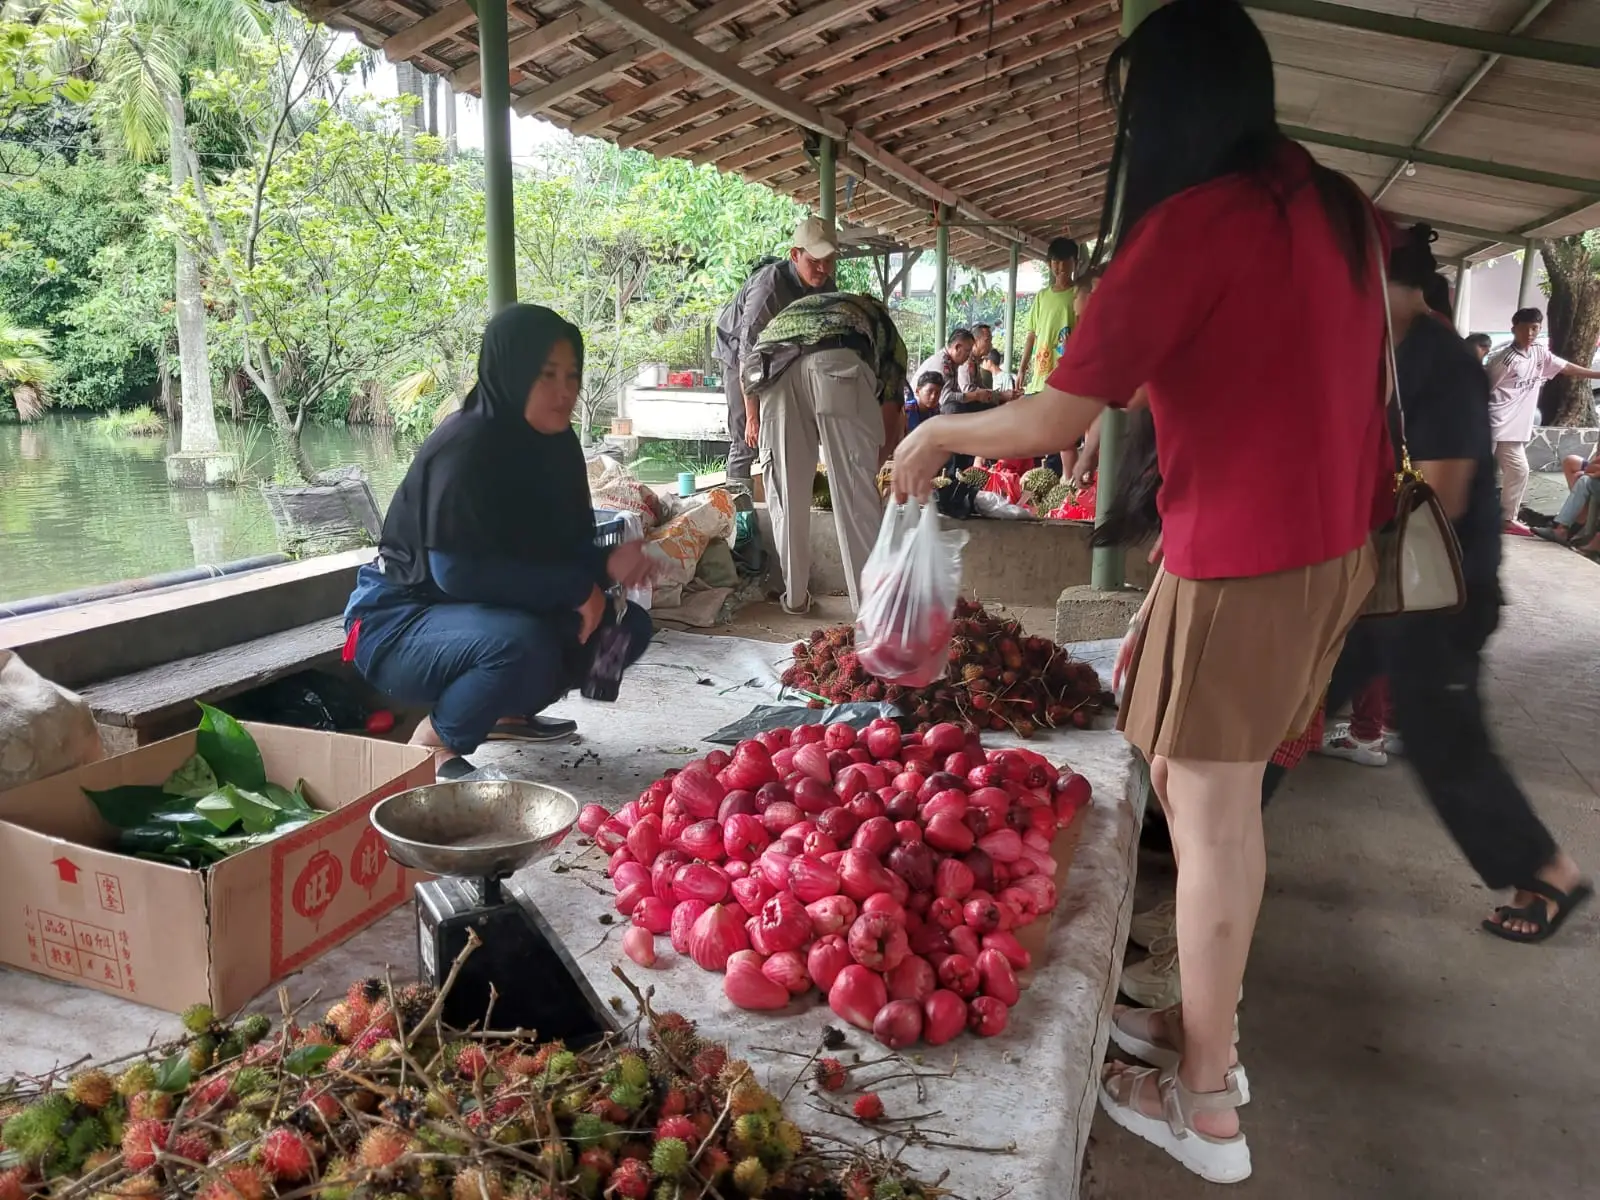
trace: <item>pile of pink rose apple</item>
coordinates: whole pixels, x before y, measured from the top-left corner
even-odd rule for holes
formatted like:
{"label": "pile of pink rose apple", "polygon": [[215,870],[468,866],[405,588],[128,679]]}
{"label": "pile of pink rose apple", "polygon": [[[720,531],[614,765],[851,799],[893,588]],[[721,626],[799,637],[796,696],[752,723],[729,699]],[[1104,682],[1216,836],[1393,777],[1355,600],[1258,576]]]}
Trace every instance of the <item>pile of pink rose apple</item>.
{"label": "pile of pink rose apple", "polygon": [[976,734],[948,722],[907,736],[891,720],[878,720],[860,732],[845,723],[773,730],[668,773],[614,815],[598,805],[585,806],[577,824],[609,857],[617,909],[632,921],[623,938],[624,951],[641,966],[655,965],[655,935],[668,934],[673,948],[706,970],[725,972],[724,993],[739,1008],[775,1011],[817,986],[837,1015],[897,1049],[918,1042],[942,1045],[966,1027],[982,1037],[1003,1032],[1031,957],[1014,933],[1055,908],[1053,837],[1090,798],[1090,783],[1026,749],[984,750]]}

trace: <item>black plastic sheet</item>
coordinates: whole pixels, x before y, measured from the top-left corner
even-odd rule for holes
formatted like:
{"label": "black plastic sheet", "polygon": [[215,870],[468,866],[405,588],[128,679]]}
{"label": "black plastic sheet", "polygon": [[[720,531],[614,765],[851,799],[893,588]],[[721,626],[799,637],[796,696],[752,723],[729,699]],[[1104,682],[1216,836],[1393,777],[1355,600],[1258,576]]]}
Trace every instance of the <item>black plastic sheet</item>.
{"label": "black plastic sheet", "polygon": [[846,723],[860,730],[875,720],[887,718],[901,723],[907,715],[898,704],[890,702],[850,702],[821,709],[815,709],[800,705],[758,705],[746,716],[706,736],[703,740],[712,744],[733,745],[773,729],[812,724]]}

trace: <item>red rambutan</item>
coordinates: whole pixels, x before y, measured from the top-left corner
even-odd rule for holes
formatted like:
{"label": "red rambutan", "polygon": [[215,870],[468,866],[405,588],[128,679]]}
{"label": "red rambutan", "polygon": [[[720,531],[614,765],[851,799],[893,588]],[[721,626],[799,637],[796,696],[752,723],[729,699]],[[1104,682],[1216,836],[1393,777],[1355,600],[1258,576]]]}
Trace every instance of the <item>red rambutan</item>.
{"label": "red rambutan", "polygon": [[314,1169],[315,1161],[311,1146],[301,1135],[293,1130],[281,1127],[272,1130],[264,1137],[259,1150],[260,1161],[273,1178],[281,1182],[297,1182],[310,1176]]}
{"label": "red rambutan", "polygon": [[857,1098],[853,1106],[853,1110],[857,1118],[867,1121],[875,1121],[881,1119],[884,1115],[885,1109],[880,1097],[875,1093],[868,1092],[863,1094]]}
{"label": "red rambutan", "polygon": [[0,1171],[0,1200],[24,1200],[27,1194],[25,1190],[29,1176],[28,1169],[21,1167]]}
{"label": "red rambutan", "polygon": [[126,1126],[121,1144],[124,1164],[128,1170],[136,1172],[145,1170],[154,1165],[157,1151],[165,1149],[170,1135],[170,1126],[164,1121],[149,1119],[133,1121]]}
{"label": "red rambutan", "polygon": [[476,1045],[470,1045],[463,1048],[456,1057],[455,1069],[463,1078],[474,1079],[478,1078],[488,1070],[489,1064],[487,1056],[482,1048]]}
{"label": "red rambutan", "polygon": [[190,1090],[188,1101],[188,1111],[197,1115],[205,1112],[226,1101],[229,1096],[233,1080],[230,1074],[217,1074],[201,1081]]}
{"label": "red rambutan", "polygon": [[664,1095],[660,1110],[662,1117],[678,1116],[684,1114],[688,1107],[688,1098],[686,1092],[681,1088],[674,1087],[669,1089]]}
{"label": "red rambutan", "polygon": [[362,1139],[357,1152],[357,1158],[362,1166],[370,1170],[381,1170],[390,1166],[412,1148],[413,1140],[405,1131],[393,1126],[380,1125],[373,1128]]}
{"label": "red rambutan", "polygon": [[607,1184],[607,1193],[628,1200],[648,1200],[652,1175],[647,1165],[639,1159],[627,1159],[622,1162],[611,1175]]}
{"label": "red rambutan", "polygon": [[847,1072],[843,1063],[836,1058],[828,1057],[818,1061],[815,1071],[816,1080],[821,1087],[829,1091],[839,1091],[845,1086],[847,1079]]}
{"label": "red rambutan", "polygon": [[269,1193],[270,1181],[260,1167],[245,1163],[235,1163],[222,1169],[219,1176],[211,1180],[197,1193],[196,1200],[265,1200]]}
{"label": "red rambutan", "polygon": [[709,1044],[696,1054],[691,1064],[696,1075],[703,1078],[709,1078],[720,1074],[727,1062],[727,1052],[723,1046],[716,1044]]}
{"label": "red rambutan", "polygon": [[657,1139],[676,1138],[683,1141],[692,1149],[700,1141],[702,1136],[692,1120],[685,1116],[669,1116],[660,1121],[656,1130]]}

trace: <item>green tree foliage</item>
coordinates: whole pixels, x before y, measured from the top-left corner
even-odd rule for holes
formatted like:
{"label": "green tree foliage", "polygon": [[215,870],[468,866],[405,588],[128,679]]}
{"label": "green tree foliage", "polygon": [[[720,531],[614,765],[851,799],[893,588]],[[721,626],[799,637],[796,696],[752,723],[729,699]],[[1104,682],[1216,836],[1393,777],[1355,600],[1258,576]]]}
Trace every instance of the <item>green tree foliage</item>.
{"label": "green tree foliage", "polygon": [[147,192],[149,172],[127,163],[113,164],[86,153],[70,164],[57,155],[30,166],[26,174],[0,187],[0,300],[19,322],[49,331],[59,379],[53,398],[58,405],[100,409],[154,394],[163,360],[172,347],[170,248],[152,227],[153,202]]}
{"label": "green tree foliage", "polygon": [[49,357],[50,347],[49,335],[41,330],[18,326],[5,314],[0,311],[0,399],[6,402],[19,418],[25,421],[36,419],[42,412],[49,397],[47,387],[54,374],[54,369]]}

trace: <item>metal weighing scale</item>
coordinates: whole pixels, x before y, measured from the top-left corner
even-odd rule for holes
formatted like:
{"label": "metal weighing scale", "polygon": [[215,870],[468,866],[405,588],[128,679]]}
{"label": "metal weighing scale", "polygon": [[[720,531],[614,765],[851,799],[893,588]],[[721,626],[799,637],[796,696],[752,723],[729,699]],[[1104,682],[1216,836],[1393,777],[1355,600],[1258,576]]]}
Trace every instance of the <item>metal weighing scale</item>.
{"label": "metal weighing scale", "polygon": [[443,1006],[442,1021],[453,1028],[482,1027],[487,1013],[494,1030],[536,1030],[541,1040],[560,1038],[579,1045],[615,1028],[615,1024],[534,904],[511,895],[506,883],[511,874],[550,854],[570,832],[579,813],[576,799],[560,789],[524,780],[459,780],[420,787],[385,799],[372,810],[371,821],[395,861],[439,877],[415,886],[420,979],[441,988],[473,930],[482,943],[466,960]]}

